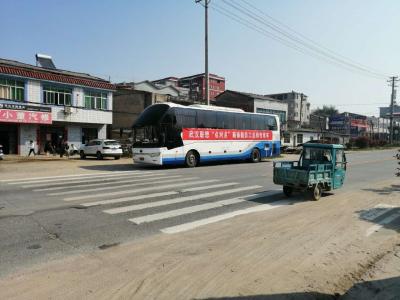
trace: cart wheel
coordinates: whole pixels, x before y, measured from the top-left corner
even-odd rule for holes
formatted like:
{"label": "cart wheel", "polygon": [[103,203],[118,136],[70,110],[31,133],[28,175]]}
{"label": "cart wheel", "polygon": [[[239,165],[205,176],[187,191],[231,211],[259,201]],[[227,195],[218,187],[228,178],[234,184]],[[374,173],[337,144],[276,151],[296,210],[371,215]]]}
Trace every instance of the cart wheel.
{"label": "cart wheel", "polygon": [[291,197],[291,196],[293,192],[293,188],[288,186],[283,186],[283,193],[284,193],[286,197]]}
{"label": "cart wheel", "polygon": [[318,201],[321,197],[322,193],[322,190],[320,186],[319,185],[315,185],[315,186],[312,191],[312,198],[314,201]]}

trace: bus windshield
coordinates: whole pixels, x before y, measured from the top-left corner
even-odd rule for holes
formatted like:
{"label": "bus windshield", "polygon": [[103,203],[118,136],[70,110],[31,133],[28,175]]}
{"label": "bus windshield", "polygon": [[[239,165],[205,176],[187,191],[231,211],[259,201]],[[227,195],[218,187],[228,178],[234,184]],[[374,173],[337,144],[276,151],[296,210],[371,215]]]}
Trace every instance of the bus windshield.
{"label": "bus windshield", "polygon": [[169,149],[183,145],[180,134],[180,130],[176,126],[176,117],[173,110],[167,105],[160,104],[152,106],[145,110],[139,117],[133,126],[134,140],[134,146],[143,147],[166,147]]}

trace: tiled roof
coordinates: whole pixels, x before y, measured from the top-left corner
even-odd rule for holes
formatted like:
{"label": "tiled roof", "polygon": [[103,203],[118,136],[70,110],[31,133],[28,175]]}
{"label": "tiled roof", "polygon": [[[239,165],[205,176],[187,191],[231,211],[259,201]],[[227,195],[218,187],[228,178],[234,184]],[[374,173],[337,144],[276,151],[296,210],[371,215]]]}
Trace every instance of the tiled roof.
{"label": "tiled roof", "polygon": [[[179,78],[179,80],[188,80],[193,79],[199,77],[204,77],[205,75],[205,73],[199,73],[201,74],[197,74],[184,77]],[[220,80],[225,80],[225,78],[217,75],[215,74],[209,73],[209,78],[212,78]]]}
{"label": "tiled roof", "polygon": [[[272,101],[277,102],[280,102],[273,98],[266,96],[252,93],[236,91],[232,90],[225,90],[226,93],[230,93],[229,92],[237,94],[246,96],[252,98],[256,99]],[[224,93],[222,93],[216,97],[219,98],[217,97],[221,95]]]}
{"label": "tiled roof", "polygon": [[111,90],[115,90],[115,85],[114,85],[107,81],[97,77],[91,76],[87,74],[60,70],[51,70],[27,64],[22,63],[15,61],[0,59],[0,73],[42,80],[52,81],[70,84],[74,85],[78,85],[102,89]]}

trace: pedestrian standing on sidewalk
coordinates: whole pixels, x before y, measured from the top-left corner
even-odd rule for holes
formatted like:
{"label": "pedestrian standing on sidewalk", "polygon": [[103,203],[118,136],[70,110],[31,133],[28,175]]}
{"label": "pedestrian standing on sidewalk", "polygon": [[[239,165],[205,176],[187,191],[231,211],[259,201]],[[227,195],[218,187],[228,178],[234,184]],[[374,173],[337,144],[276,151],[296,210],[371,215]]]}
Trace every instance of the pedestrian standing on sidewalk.
{"label": "pedestrian standing on sidewalk", "polygon": [[36,155],[35,150],[35,145],[33,141],[34,140],[30,140],[29,144],[28,145],[29,153],[28,155],[29,157],[32,152],[34,157]]}
{"label": "pedestrian standing on sidewalk", "polygon": [[69,157],[69,146],[67,142],[66,141],[62,143],[61,146],[60,153],[60,157],[63,157],[63,155],[67,155],[65,156]]}

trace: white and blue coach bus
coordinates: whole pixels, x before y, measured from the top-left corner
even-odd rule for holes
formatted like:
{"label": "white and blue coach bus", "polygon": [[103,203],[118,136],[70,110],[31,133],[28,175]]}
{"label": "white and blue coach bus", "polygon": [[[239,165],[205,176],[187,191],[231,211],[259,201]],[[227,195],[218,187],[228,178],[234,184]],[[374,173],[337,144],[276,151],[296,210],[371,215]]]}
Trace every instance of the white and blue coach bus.
{"label": "white and blue coach bus", "polygon": [[280,129],[279,118],[275,115],[251,113],[247,113],[240,109],[235,109],[220,107],[200,105],[183,106],[172,103],[153,104],[143,111],[133,125],[133,159],[135,163],[143,163],[159,165],[174,165],[181,164],[190,167],[195,167],[201,163],[226,160],[249,160],[253,162],[259,162],[262,158],[280,155]]}

